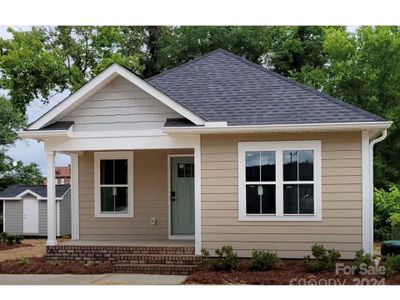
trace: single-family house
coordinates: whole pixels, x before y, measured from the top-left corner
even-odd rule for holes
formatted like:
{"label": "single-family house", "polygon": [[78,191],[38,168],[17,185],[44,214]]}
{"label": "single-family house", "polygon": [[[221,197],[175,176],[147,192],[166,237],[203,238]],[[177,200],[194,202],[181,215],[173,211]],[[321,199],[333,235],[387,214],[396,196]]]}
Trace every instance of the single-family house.
{"label": "single-family house", "polygon": [[118,64],[113,64],[30,125],[20,136],[42,141],[47,152],[48,184],[48,253],[53,254],[67,245],[56,245],[56,219],[54,179],[54,157],[56,153],[68,153],[72,159],[72,241],[69,245],[81,245],[83,249],[114,249],[119,246],[139,245],[153,254],[151,246],[178,247],[175,252],[200,254],[202,247],[211,251],[231,244],[240,257],[249,257],[253,249],[275,251],[283,258],[303,258],[315,242],[338,249],[344,258],[352,258],[357,250],[373,251],[373,145],[384,139],[391,123],[378,116],[300,84],[224,50],[217,50],[145,80]]}

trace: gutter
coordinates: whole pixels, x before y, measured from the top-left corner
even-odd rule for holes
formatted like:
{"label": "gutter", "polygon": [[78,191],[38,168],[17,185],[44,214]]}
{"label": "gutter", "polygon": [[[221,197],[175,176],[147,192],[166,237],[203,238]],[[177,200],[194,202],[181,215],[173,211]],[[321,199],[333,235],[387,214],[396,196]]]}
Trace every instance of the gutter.
{"label": "gutter", "polygon": [[373,167],[374,154],[373,156],[374,145],[384,140],[387,136],[387,129],[385,129],[380,136],[370,140],[369,145],[369,185],[370,189],[369,194],[369,221],[370,219],[369,226],[369,234],[370,242],[372,242],[372,246],[373,248],[374,234],[373,228],[374,206],[374,165]]}
{"label": "gutter", "polygon": [[388,129],[392,124],[392,122],[381,121],[383,122],[363,122],[341,123],[319,123],[297,124],[284,124],[258,125],[230,126],[219,124],[215,126],[217,124],[207,124],[204,126],[172,127],[163,127],[162,130],[166,133],[190,133],[207,134],[226,133],[249,132],[279,132],[322,131],[349,130],[347,131],[356,130]]}

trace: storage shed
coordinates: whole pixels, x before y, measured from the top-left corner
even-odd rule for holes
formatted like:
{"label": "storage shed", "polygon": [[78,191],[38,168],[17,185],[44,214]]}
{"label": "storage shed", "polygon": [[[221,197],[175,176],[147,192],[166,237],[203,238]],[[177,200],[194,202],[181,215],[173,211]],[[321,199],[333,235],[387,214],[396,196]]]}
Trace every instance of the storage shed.
{"label": "storage shed", "polygon": [[[47,185],[12,185],[7,187],[4,191],[0,193],[0,198],[3,202],[3,231],[13,234],[19,234],[35,236],[47,236]],[[57,230],[57,236],[71,235],[71,198],[70,185],[56,185],[56,192]]]}

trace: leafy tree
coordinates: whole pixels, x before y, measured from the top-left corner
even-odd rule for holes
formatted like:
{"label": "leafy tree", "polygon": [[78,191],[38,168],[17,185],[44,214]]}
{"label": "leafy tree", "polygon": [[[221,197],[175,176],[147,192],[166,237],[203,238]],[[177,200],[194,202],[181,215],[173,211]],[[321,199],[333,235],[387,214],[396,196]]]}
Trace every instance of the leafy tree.
{"label": "leafy tree", "polygon": [[398,218],[400,214],[400,191],[396,185],[392,185],[388,191],[381,189],[375,189],[374,196],[374,237],[378,240],[384,240],[391,239],[392,226],[399,226],[398,222]]}
{"label": "leafy tree", "polygon": [[385,141],[376,145],[375,158],[375,186],[388,188],[391,183],[400,184],[400,161],[396,158],[400,150],[400,128],[398,124],[400,120],[400,91],[398,87],[400,80],[400,27],[366,27],[361,27],[354,33],[350,33],[341,28],[325,28],[324,51],[328,59],[327,63],[321,68],[304,67],[297,79],[340,99],[382,116],[394,122]]}

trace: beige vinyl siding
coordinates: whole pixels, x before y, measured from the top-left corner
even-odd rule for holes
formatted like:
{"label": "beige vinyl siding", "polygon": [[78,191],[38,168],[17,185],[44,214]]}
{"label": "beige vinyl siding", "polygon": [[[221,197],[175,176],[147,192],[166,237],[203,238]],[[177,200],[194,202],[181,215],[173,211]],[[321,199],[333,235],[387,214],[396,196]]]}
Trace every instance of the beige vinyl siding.
{"label": "beige vinyl siding", "polygon": [[92,96],[62,119],[62,121],[74,121],[74,131],[93,131],[116,130],[155,129],[159,129],[164,125],[167,118],[179,118],[181,116],[171,109],[150,95],[146,93],[122,77],[118,77]]}
{"label": "beige vinyl siding", "polygon": [[[163,240],[168,239],[168,193],[167,160],[168,154],[194,153],[192,150],[172,150],[146,150],[134,151],[134,218],[94,218],[94,156],[93,152],[85,152],[79,159],[79,186],[80,240],[119,240],[123,241],[146,240]],[[150,221],[152,217],[157,219],[156,225],[151,225]]]}
{"label": "beige vinyl siding", "polygon": [[[211,135],[203,135],[201,139],[202,167],[202,247],[212,251],[225,245],[232,245],[240,256],[250,256],[253,249],[276,251],[281,257],[294,258],[301,258],[309,253],[310,248],[315,242],[322,243],[329,248],[335,248],[342,252],[342,258],[353,258],[354,252],[362,248],[362,199],[361,140],[361,132],[351,132],[335,133],[297,133],[275,134]],[[276,222],[238,222],[238,181],[237,172],[238,142],[265,141],[284,141],[287,140],[322,140],[322,222],[294,222],[290,221]]]}

